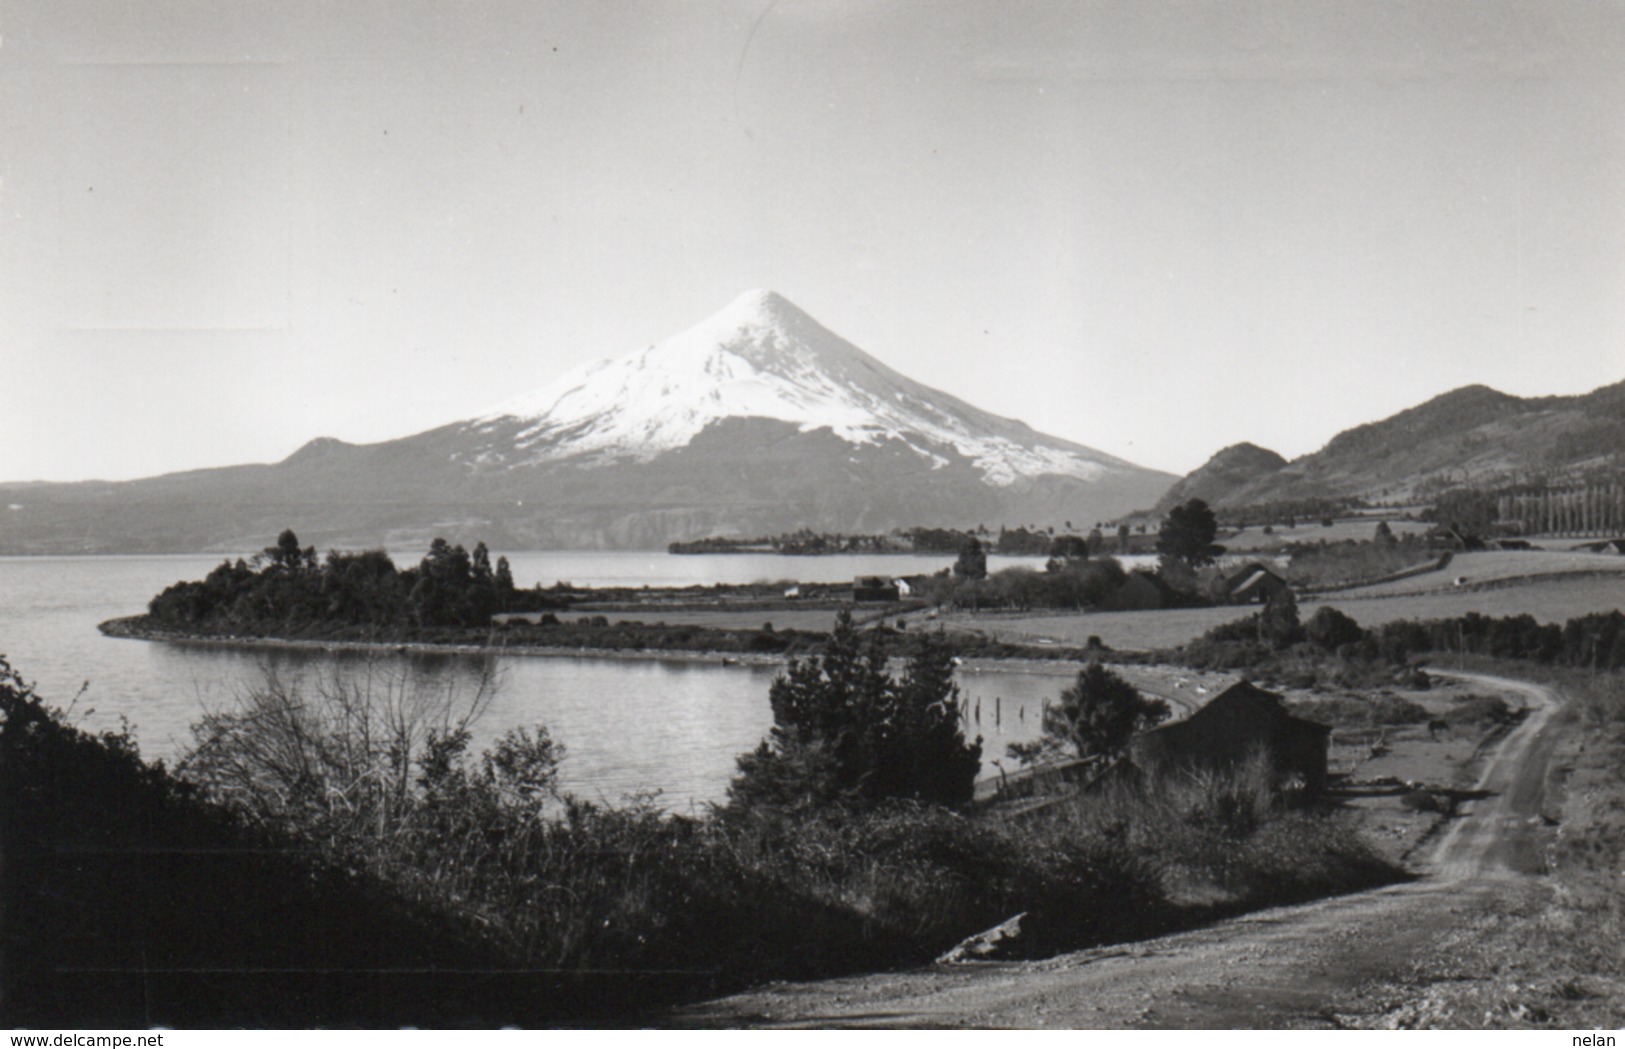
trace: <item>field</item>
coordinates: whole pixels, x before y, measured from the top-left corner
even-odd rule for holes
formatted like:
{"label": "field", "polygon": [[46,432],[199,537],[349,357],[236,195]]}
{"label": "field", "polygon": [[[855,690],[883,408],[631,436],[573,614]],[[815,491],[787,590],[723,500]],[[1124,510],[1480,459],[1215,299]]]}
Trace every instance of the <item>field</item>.
{"label": "field", "polygon": [[1609,585],[1625,587],[1625,557],[1567,550],[1532,550],[1528,551],[1490,551],[1459,554],[1443,570],[1416,575],[1400,580],[1342,591],[1339,596],[1383,596],[1455,589],[1459,578],[1462,586],[1475,588],[1485,585],[1515,580],[1596,574],[1604,576]]}
{"label": "field", "polygon": [[[1340,609],[1366,627],[1396,620],[1446,618],[1473,612],[1496,616],[1530,614],[1540,621],[1561,623],[1574,616],[1625,608],[1625,570],[1603,574],[1553,574],[1503,586],[1402,593],[1367,593],[1378,588],[1350,591],[1300,603],[1300,614],[1306,620],[1322,603]],[[942,617],[950,629],[974,630],[1012,643],[1082,645],[1094,634],[1109,647],[1133,651],[1180,646],[1215,626],[1254,614],[1257,606],[1226,606],[1209,608],[1127,612],[1095,612],[1079,614],[964,613]]]}
{"label": "field", "polygon": [[[1426,619],[1455,616],[1470,612],[1500,616],[1527,613],[1544,622],[1562,622],[1573,616],[1625,607],[1625,557],[1578,552],[1533,550],[1459,554],[1446,569],[1383,584],[1355,588],[1301,601],[1300,612],[1306,618],[1323,603],[1345,611],[1365,626],[1401,619]],[[1144,650],[1177,646],[1222,623],[1254,614],[1255,605],[1125,612],[960,612],[928,617],[924,610],[902,612],[878,606],[855,610],[860,623],[882,617],[891,625],[902,619],[910,629],[943,628],[978,632],[1002,641],[1021,644],[1083,646],[1092,635],[1113,649]],[[776,629],[829,630],[836,613],[826,605],[801,606],[788,603],[775,608],[650,607],[558,613],[563,621],[601,613],[612,622],[627,620],[725,629],[757,629],[769,621]]]}
{"label": "field", "polygon": [[1230,553],[1267,552],[1276,550],[1290,543],[1343,542],[1348,540],[1365,541],[1373,539],[1378,521],[1387,520],[1394,536],[1425,532],[1434,525],[1429,522],[1404,520],[1394,517],[1368,516],[1368,517],[1336,519],[1330,527],[1323,526],[1319,520],[1303,519],[1295,527],[1273,524],[1271,534],[1265,534],[1262,526],[1250,526],[1232,536],[1221,536],[1219,541]]}

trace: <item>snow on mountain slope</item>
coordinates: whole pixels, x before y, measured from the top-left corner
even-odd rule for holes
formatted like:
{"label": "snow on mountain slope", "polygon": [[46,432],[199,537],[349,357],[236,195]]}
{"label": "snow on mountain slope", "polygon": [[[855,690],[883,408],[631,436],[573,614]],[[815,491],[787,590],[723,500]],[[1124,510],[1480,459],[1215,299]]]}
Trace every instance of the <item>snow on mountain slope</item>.
{"label": "snow on mountain slope", "polygon": [[899,374],[826,329],[774,291],[748,291],[715,315],[676,336],[616,360],[579,367],[543,389],[508,401],[473,422],[474,429],[491,434],[516,419],[522,423],[513,445],[533,463],[571,459],[644,461],[685,446],[707,426],[728,418],[766,418],[794,424],[804,432],[826,427],[848,443],[866,445],[890,439],[901,441],[937,469],[947,465],[950,452],[973,461],[987,483],[1002,486],[1049,473],[1090,481],[1136,467],[1102,453],[1037,433],[1021,423],[987,413]]}

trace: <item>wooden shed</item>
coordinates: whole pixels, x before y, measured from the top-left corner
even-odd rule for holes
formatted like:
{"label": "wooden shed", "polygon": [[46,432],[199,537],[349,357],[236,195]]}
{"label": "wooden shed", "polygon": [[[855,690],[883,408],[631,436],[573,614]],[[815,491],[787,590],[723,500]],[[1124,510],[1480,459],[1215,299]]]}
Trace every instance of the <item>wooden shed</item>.
{"label": "wooden shed", "polygon": [[1177,770],[1201,769],[1218,771],[1239,766],[1256,754],[1263,754],[1273,767],[1277,784],[1299,779],[1310,792],[1323,791],[1327,780],[1328,726],[1291,715],[1286,710],[1281,696],[1241,681],[1219,694],[1189,717],[1140,734],[1130,743],[1129,757],[1136,770],[1152,777]]}
{"label": "wooden shed", "polygon": [[1267,603],[1279,594],[1290,590],[1289,584],[1267,566],[1257,563],[1252,563],[1226,579],[1222,589],[1224,600],[1235,604],[1256,603]]}

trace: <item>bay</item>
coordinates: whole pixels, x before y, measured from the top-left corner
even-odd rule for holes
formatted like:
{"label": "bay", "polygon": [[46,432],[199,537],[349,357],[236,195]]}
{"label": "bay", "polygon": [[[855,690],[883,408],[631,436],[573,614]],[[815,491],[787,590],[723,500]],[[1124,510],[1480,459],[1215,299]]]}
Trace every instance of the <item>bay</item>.
{"label": "bay", "polygon": [[[772,725],[767,691],[779,668],[664,659],[399,655],[391,649],[363,656],[303,649],[247,649],[109,639],[95,629],[101,620],[142,612],[151,596],[177,580],[201,578],[222,559],[213,555],[0,558],[0,654],[54,706],[69,708],[72,721],[93,732],[131,724],[144,756],[173,761],[186,751],[191,725],[209,711],[229,710],[272,672],[311,693],[332,682],[365,676],[387,688],[409,681],[447,695],[470,696],[489,670],[496,686],[475,729],[476,750],[510,727],[543,725],[568,751],[560,775],[566,788],[584,797],[613,803],[652,792],[666,808],[684,812],[723,799],[736,756],[756,746]],[[952,558],[878,555],[799,557],[571,551],[507,553],[520,586],[566,581],[583,586],[655,586],[773,580],[835,582],[861,574],[918,574],[948,566]],[[1066,683],[1053,670],[963,668],[958,676],[967,707],[967,735],[984,737],[984,775],[997,775],[1007,743],[1036,737],[1041,706]],[[990,558],[990,568],[1035,564],[1035,559]],[[400,553],[396,563],[409,564],[422,554]]]}

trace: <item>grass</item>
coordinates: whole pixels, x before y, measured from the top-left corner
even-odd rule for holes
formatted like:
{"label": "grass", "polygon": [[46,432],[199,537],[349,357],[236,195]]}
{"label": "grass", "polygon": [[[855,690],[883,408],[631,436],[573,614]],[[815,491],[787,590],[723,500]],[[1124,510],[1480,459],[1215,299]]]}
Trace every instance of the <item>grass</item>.
{"label": "grass", "polygon": [[944,616],[942,621],[948,629],[976,631],[1017,644],[1032,644],[1043,638],[1065,646],[1084,646],[1090,636],[1098,636],[1109,648],[1134,651],[1176,647],[1223,623],[1241,619],[1256,612],[1257,608],[1225,606],[1208,608],[1118,612],[1089,612],[1074,614],[981,613]]}

